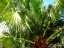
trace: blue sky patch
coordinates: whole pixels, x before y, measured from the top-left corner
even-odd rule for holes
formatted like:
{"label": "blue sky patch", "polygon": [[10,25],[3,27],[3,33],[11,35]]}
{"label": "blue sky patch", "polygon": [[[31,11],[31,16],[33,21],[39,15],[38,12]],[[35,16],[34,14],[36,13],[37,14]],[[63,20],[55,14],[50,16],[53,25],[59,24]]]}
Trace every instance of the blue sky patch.
{"label": "blue sky patch", "polygon": [[55,0],[44,0],[44,4],[47,8],[49,4],[53,4]]}

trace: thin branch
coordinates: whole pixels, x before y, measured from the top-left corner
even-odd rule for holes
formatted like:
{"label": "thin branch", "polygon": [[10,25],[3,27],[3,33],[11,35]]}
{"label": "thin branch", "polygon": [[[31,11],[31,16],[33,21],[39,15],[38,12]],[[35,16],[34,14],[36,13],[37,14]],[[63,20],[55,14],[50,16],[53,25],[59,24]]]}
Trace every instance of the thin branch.
{"label": "thin branch", "polygon": [[35,43],[33,41],[27,40],[23,38],[16,38],[18,39],[26,41],[24,42]]}
{"label": "thin branch", "polygon": [[58,29],[54,32],[56,33],[54,33],[48,38],[47,38],[46,42],[48,42],[52,37],[58,33],[63,30],[63,28],[61,29],[58,30]]}
{"label": "thin branch", "polygon": [[10,2],[11,1],[9,1],[5,8],[2,12],[2,15],[8,7]]}
{"label": "thin branch", "polygon": [[50,22],[49,20],[47,27],[44,31],[43,36],[44,37],[47,30],[50,24]]}

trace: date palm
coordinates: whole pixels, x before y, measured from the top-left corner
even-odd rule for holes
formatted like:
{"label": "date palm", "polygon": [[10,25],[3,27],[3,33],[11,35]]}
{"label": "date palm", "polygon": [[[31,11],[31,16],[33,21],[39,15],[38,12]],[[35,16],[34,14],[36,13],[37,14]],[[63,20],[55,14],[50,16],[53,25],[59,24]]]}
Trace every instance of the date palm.
{"label": "date palm", "polygon": [[[44,4],[43,0],[11,0],[13,1],[9,0],[3,1],[5,0],[1,1],[0,2],[3,4],[1,5],[0,5],[2,9],[0,11],[1,11],[0,15],[1,13],[0,17],[1,15],[1,21],[5,21],[8,26],[10,30],[10,35],[12,35],[15,45],[18,45],[14,48],[18,47],[16,48],[21,48],[18,46],[22,46],[20,45],[15,43],[18,43],[18,40],[20,40],[20,44],[21,44],[21,41],[25,42],[23,44],[27,46],[32,44],[32,48],[49,48],[50,43],[52,43],[53,38],[55,38],[61,31],[62,33],[62,29],[64,29],[60,26],[55,25],[57,26],[54,25],[57,23],[55,22],[59,20],[60,16],[59,12],[63,12],[61,10],[62,7],[63,9],[63,4],[59,4],[62,3],[62,1],[58,0],[52,5],[49,5],[48,9],[47,7],[46,9],[44,5],[43,7],[43,2]],[[56,4],[57,2],[58,4]]]}

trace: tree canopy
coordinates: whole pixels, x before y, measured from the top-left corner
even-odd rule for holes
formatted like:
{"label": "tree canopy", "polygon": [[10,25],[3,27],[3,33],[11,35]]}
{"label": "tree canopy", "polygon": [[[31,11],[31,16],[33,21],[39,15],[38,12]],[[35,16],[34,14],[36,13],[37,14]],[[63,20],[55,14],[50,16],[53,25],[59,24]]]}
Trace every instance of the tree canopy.
{"label": "tree canopy", "polygon": [[[44,5],[43,6],[44,2],[43,0],[0,0],[0,22],[1,22],[5,21],[7,26],[8,26],[9,30],[9,33],[5,32],[3,34],[5,35],[2,35],[3,37],[1,37],[1,39],[4,45],[2,45],[3,47],[8,48],[19,48],[27,46],[31,46],[30,47],[32,46],[34,48],[31,44],[36,45],[34,43],[38,42],[37,46],[41,43],[37,41],[34,41],[34,39],[37,40],[45,41],[44,46],[46,46],[47,43],[47,47],[51,44],[52,43],[53,45],[53,39],[60,35],[62,32],[63,34],[64,26],[64,18],[63,20],[64,16],[64,2],[63,4],[64,0],[57,0],[53,3],[55,4],[50,4],[47,9]],[[57,41],[60,42],[60,40],[56,40],[54,44],[58,43],[57,42]],[[46,47],[42,47],[42,48],[46,48]],[[4,37],[4,39],[2,38]]]}

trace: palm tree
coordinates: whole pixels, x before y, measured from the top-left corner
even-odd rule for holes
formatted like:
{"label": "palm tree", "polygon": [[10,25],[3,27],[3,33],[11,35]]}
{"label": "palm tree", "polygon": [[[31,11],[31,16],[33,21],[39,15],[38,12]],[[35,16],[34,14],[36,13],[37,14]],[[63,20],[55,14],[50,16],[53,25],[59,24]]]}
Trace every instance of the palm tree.
{"label": "palm tree", "polygon": [[4,1],[0,1],[2,5],[0,5],[2,9],[0,11],[1,11],[0,15],[1,14],[0,16],[2,16],[1,19],[1,21],[5,21],[8,26],[10,30],[10,36],[12,36],[12,38],[10,39],[12,39],[14,43],[13,42],[14,47],[12,48],[20,48],[21,47],[20,43],[21,45],[21,42],[23,42],[22,46],[24,47],[24,45],[27,46],[32,46],[32,48],[49,48],[49,46],[52,42],[53,38],[54,38],[59,34],[60,34],[61,31],[62,33],[63,27],[55,25],[57,24],[55,23],[59,20],[60,16],[59,12],[61,11],[62,13],[61,8],[63,9],[63,4],[59,4],[63,2],[59,0],[52,5],[49,5],[48,8],[45,8],[45,6],[43,6],[43,0],[12,0],[14,1],[9,0],[8,2],[8,0]]}

